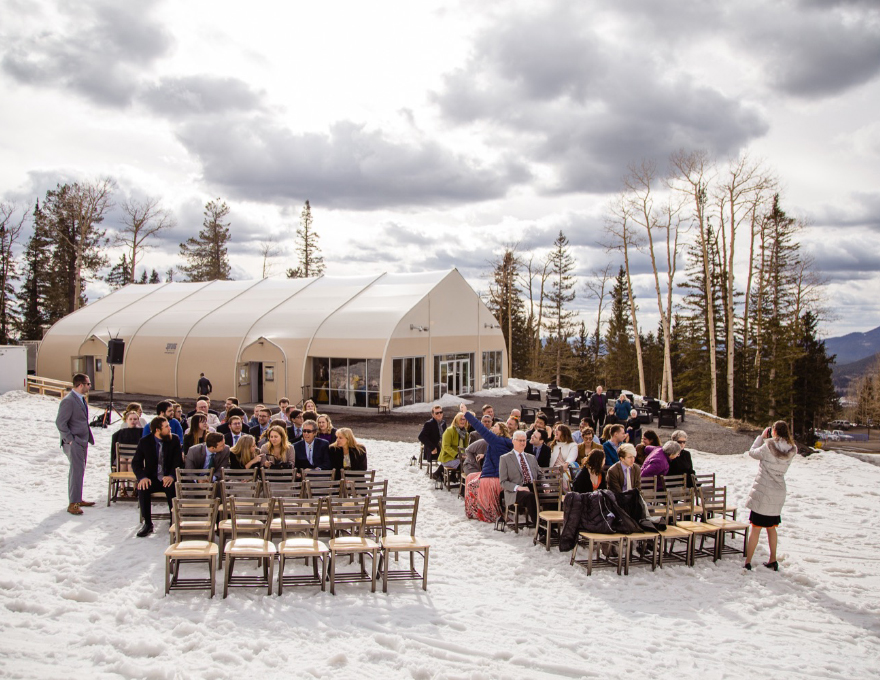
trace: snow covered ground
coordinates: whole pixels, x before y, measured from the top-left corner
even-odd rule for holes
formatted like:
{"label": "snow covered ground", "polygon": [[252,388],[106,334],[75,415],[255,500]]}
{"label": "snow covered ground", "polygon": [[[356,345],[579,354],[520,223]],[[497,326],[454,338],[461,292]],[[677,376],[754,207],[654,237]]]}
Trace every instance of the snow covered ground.
{"label": "snow covered ground", "polygon": [[[744,572],[735,556],[715,564],[701,559],[694,568],[668,564],[661,572],[635,566],[627,577],[568,566],[569,555],[533,547],[531,536],[496,533],[490,526],[466,520],[455,494],[436,491],[409,461],[415,445],[366,440],[370,461],[395,494],[420,494],[419,533],[433,543],[427,594],[416,583],[392,582],[388,595],[370,593],[367,585],[341,584],[335,596],[312,589],[290,589],[281,597],[240,589],[209,601],[205,592],[177,592],[163,598],[165,532],[137,540],[137,509],[130,503],[104,508],[110,432],[97,430],[86,473],[86,497],[100,503],[80,518],[65,513],[67,463],[57,444],[54,418],[58,401],[17,392],[0,396],[0,676],[7,678],[472,678],[627,677],[640,668],[650,677],[701,678],[792,677],[876,678],[880,646],[880,579],[874,534],[880,488],[880,468],[830,451],[795,460],[788,474],[789,497],[780,534],[782,572]],[[736,501],[743,502],[758,464],[744,457],[694,453],[699,472],[715,470]],[[755,562],[767,557],[762,547]]]}

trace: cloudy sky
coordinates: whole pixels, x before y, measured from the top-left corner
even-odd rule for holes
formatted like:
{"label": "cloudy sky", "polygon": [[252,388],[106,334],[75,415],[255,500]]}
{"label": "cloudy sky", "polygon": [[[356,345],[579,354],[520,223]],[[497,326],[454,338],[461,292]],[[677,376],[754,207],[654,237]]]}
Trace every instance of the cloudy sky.
{"label": "cloudy sky", "polygon": [[[221,1],[55,2],[2,0],[0,21],[0,196],[25,206],[58,182],[111,176],[118,183],[116,198],[156,196],[177,216],[177,227],[163,235],[144,263],[161,271],[178,260],[178,244],[199,231],[205,200],[218,196],[230,203],[233,239],[230,251],[235,279],[260,276],[259,242],[272,238],[289,253],[275,262],[276,274],[291,265],[292,237],[303,203],[309,199],[330,275],[457,268],[481,291],[488,262],[508,243],[541,257],[561,228],[574,245],[579,283],[577,305],[589,319],[596,313],[582,286],[590,272],[620,258],[602,248],[604,218],[629,164],[651,158],[662,167],[675,149],[705,149],[721,162],[746,151],[778,176],[785,210],[809,224],[801,240],[827,281],[828,304],[836,318],[825,325],[827,335],[867,330],[880,324],[880,31],[880,10],[873,0],[740,0],[735,3],[677,2],[419,2],[245,3]],[[637,256],[636,295],[642,300],[643,326],[657,327],[647,260]],[[98,282],[88,289],[93,299],[107,290]],[[105,223],[112,229],[119,215],[113,212]]]}

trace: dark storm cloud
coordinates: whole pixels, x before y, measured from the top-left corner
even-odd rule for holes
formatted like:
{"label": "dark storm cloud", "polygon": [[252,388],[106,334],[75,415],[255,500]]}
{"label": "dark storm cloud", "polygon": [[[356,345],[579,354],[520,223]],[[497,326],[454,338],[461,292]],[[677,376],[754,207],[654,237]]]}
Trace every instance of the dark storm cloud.
{"label": "dark storm cloud", "polygon": [[620,29],[613,42],[606,38],[603,22],[612,19],[600,4],[594,12],[567,3],[539,4],[539,9],[502,18],[477,38],[471,58],[463,67],[445,76],[443,88],[431,96],[450,124],[479,124],[487,129],[495,145],[513,145],[525,157],[555,169],[558,178],[544,190],[551,192],[605,192],[617,189],[628,164],[643,158],[662,159],[678,148],[704,148],[717,155],[733,153],[767,131],[767,124],[756,110],[710,86],[678,73],[671,50],[657,51],[636,32]]}
{"label": "dark storm cloud", "polygon": [[262,201],[309,200],[329,207],[367,210],[391,207],[445,205],[503,197],[511,185],[528,180],[529,174],[520,163],[510,161],[487,165],[457,154],[430,140],[408,143],[389,140],[384,134],[347,121],[332,124],[328,134],[296,133],[267,117],[231,118],[181,125],[177,136],[187,149],[201,160],[205,180],[239,198]]}
{"label": "dark storm cloud", "polygon": [[809,223],[816,228],[825,229],[832,228],[858,228],[867,227],[873,232],[880,232],[880,192],[853,192],[846,207],[834,206],[827,206],[822,210],[810,215]]}
{"label": "dark storm cloud", "polygon": [[149,108],[155,112],[168,117],[208,114],[221,114],[227,112],[259,110],[262,106],[262,94],[253,91],[247,83],[236,78],[207,75],[196,75],[187,77],[163,78],[156,83],[145,88],[139,98]]}
{"label": "dark storm cloud", "polygon": [[124,3],[108,2],[92,2],[59,7],[65,26],[63,31],[46,30],[40,16],[32,23],[35,29],[13,37],[6,36],[6,47],[2,59],[2,69],[19,83],[70,90],[100,105],[118,107],[127,106],[139,87],[141,71],[171,49],[172,39],[165,27],[151,16],[153,2]]}
{"label": "dark storm cloud", "polygon": [[876,2],[808,2],[805,9],[785,3],[755,8],[740,14],[738,5],[728,5],[728,15],[738,26],[741,40],[750,52],[761,57],[772,84],[791,95],[809,99],[834,95],[872,80],[880,71],[880,13]]}

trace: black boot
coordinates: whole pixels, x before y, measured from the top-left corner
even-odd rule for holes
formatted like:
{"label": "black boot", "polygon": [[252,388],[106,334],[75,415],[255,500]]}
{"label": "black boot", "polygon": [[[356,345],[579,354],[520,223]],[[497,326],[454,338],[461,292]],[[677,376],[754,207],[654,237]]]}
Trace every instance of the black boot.
{"label": "black boot", "polygon": [[141,529],[136,533],[137,537],[145,537],[154,532],[154,525],[150,522],[145,522]]}

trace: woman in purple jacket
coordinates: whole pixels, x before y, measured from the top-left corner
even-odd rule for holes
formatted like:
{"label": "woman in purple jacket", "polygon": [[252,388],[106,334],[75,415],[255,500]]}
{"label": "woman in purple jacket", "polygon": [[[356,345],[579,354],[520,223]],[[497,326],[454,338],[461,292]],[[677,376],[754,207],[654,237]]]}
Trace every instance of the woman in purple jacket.
{"label": "woman in purple jacket", "polygon": [[[669,461],[675,459],[680,454],[681,448],[678,443],[671,441],[664,444],[663,448],[657,447],[646,447],[646,451],[651,450],[645,460],[641,468],[641,479],[643,480],[647,477],[653,477],[657,476],[662,477],[668,474],[669,470]],[[664,488],[662,483],[657,485],[658,491]]]}

